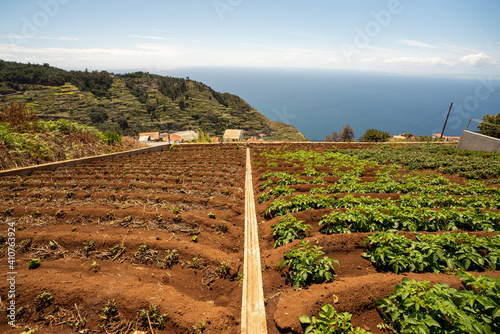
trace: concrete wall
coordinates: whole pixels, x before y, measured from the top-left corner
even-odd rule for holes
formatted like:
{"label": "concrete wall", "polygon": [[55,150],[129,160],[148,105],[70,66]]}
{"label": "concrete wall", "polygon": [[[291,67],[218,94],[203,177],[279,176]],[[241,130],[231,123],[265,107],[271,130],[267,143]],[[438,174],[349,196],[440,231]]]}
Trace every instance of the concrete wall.
{"label": "concrete wall", "polygon": [[110,159],[115,158],[123,157],[146,153],[153,152],[161,151],[170,147],[170,144],[164,144],[160,146],[150,147],[139,149],[115,153],[71,160],[62,161],[27,167],[7,170],[0,171],[0,177],[4,176],[21,175],[31,175],[32,172],[36,170],[49,170],[53,171],[60,167],[73,167],[79,164],[88,163],[95,161],[101,161]]}
{"label": "concrete wall", "polygon": [[475,151],[494,152],[500,152],[500,139],[495,138],[472,132],[464,130],[456,149],[463,150]]}

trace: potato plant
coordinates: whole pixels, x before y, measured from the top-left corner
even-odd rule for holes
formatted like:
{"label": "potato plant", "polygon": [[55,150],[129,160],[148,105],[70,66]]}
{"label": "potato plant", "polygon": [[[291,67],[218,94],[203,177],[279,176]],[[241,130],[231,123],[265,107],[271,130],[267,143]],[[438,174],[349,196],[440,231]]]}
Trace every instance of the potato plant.
{"label": "potato plant", "polygon": [[427,281],[419,281],[411,280],[405,277],[400,284],[395,287],[395,293],[390,294],[387,298],[377,300],[376,305],[384,315],[384,320],[389,328],[398,333],[500,333],[500,301],[498,297],[500,293],[500,280],[487,275],[476,277],[468,273],[460,272],[458,275],[467,289],[457,290],[443,283],[432,285]]}
{"label": "potato plant", "polygon": [[372,333],[358,327],[354,327],[351,322],[352,314],[345,312],[337,312],[331,304],[323,304],[318,314],[318,317],[314,316],[309,317],[304,315],[299,318],[300,322],[304,325],[307,325],[304,333],[319,334],[329,333],[334,334],[368,334]]}
{"label": "potato plant", "polygon": [[369,250],[362,254],[376,266],[383,269],[388,269],[396,273],[410,271],[440,273],[458,269],[467,270],[495,270],[500,268],[500,236],[495,236],[491,238],[470,236],[466,233],[447,233],[440,235],[436,235],[415,233],[416,241],[412,240],[402,235],[390,232],[378,232],[367,237],[363,244],[368,246]]}
{"label": "potato plant", "polygon": [[290,276],[293,285],[296,290],[302,287],[305,287],[313,283],[322,283],[326,281],[333,281],[336,277],[334,273],[334,264],[340,265],[337,260],[326,256],[322,257],[325,253],[321,251],[322,247],[310,245],[308,241],[302,240],[300,243],[299,248],[292,249],[284,255],[284,260],[278,265],[281,269],[288,265],[291,271]]}
{"label": "potato plant", "polygon": [[273,229],[273,236],[275,240],[274,247],[279,247],[289,243],[296,239],[304,239],[311,229],[311,225],[307,224],[304,224],[304,221],[298,221],[294,216],[290,215],[285,216],[281,217],[279,223],[271,225]]}

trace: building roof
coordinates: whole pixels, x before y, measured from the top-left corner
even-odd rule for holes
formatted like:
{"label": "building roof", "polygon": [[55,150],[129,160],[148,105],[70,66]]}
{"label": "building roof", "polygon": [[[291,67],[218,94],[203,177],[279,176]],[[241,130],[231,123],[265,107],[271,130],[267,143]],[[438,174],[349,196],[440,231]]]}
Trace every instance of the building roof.
{"label": "building roof", "polygon": [[[451,140],[456,141],[460,140],[460,137],[454,136],[444,136],[444,134],[442,138],[446,140]],[[441,138],[441,134],[433,134],[433,137],[437,138]]]}
{"label": "building roof", "polygon": [[240,138],[243,134],[243,130],[233,129],[226,129],[223,136],[224,138],[235,139],[240,139]]}
{"label": "building roof", "polygon": [[165,137],[164,136],[163,141],[168,141],[170,137],[170,141],[174,141],[181,142],[183,138],[182,137],[175,134],[170,134],[170,136],[169,137]]}
{"label": "building roof", "polygon": [[174,133],[173,135],[176,135],[180,137],[185,141],[192,141],[198,139],[198,134],[194,131],[190,130],[188,131],[182,131]]}
{"label": "building roof", "polygon": [[160,140],[160,133],[158,132],[146,132],[142,133],[139,133],[139,137],[148,136],[150,140]]}
{"label": "building roof", "polygon": [[265,142],[264,140],[256,138],[255,136],[251,136],[247,141],[249,143],[258,143]]}

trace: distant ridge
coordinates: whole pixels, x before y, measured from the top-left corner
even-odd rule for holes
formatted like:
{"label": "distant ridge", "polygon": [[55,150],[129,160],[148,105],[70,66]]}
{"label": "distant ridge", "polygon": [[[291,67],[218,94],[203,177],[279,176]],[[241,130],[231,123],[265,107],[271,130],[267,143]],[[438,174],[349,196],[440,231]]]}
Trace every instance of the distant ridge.
{"label": "distant ridge", "polygon": [[244,129],[246,137],[261,136],[267,140],[306,141],[306,137],[293,126],[279,122],[271,121],[239,97],[233,94],[217,92],[207,85],[193,80],[138,72],[123,74],[116,74],[104,71],[67,71],[53,67],[48,64],[39,65],[4,61],[0,59],[0,105],[5,106],[11,100],[22,101],[42,119],[66,119],[93,126],[102,131],[113,131],[123,135],[136,135],[140,132],[153,131],[177,131],[202,129],[212,135],[221,136],[226,128]]}

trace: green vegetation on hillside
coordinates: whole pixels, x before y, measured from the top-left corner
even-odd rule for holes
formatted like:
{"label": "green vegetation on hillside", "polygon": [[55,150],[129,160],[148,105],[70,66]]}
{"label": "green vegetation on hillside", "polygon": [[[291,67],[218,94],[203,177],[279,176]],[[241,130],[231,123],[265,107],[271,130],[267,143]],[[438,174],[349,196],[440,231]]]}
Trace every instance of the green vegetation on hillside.
{"label": "green vegetation on hillside", "polygon": [[130,73],[122,75],[95,71],[66,71],[52,67],[47,64],[42,65],[24,64],[0,60],[0,94],[5,95],[0,105],[7,105],[10,100],[25,102],[27,107],[43,119],[62,119],[94,126],[102,131],[112,131],[124,135],[136,135],[140,132],[153,131],[175,131],[204,129],[211,135],[221,136],[226,128],[244,129],[246,136],[264,134],[266,139],[303,141],[307,139],[292,126],[278,122],[272,122],[239,97],[228,93],[219,93],[206,85],[189,79],[176,78],[140,72]]}
{"label": "green vegetation on hillside", "polygon": [[24,104],[11,102],[9,106],[0,108],[0,169],[8,169],[43,163],[72,159],[93,155],[97,155],[137,148],[139,144],[134,140],[122,140],[118,134],[111,132],[103,133],[92,127],[75,123],[62,119],[47,122],[39,120],[35,114],[27,109]]}
{"label": "green vegetation on hillside", "polygon": [[497,138],[500,138],[500,114],[495,114],[497,115],[487,115],[483,116],[481,124],[476,127],[479,129],[479,133],[489,136]]}

